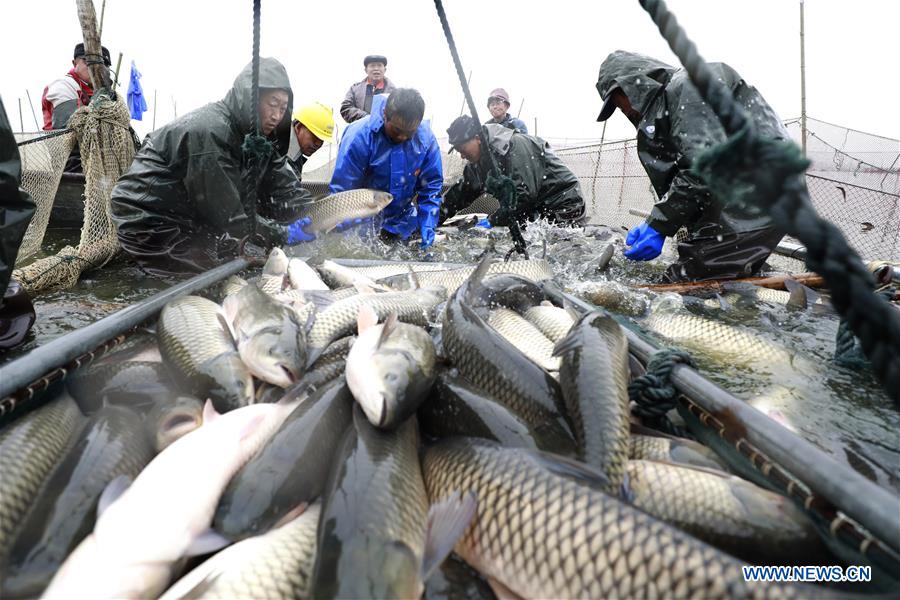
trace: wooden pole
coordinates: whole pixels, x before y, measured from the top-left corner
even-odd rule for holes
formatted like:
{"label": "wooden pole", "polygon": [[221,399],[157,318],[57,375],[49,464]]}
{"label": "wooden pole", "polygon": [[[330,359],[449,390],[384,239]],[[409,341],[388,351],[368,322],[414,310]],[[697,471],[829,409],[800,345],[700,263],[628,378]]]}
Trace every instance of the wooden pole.
{"label": "wooden pole", "polygon": [[32,113],[34,122],[36,127],[36,131],[40,131],[41,127],[38,122],[34,108],[33,102],[30,95],[30,91],[26,90],[27,97],[28,99],[28,103]]}
{"label": "wooden pole", "polygon": [[115,70],[115,76],[114,87],[118,87],[119,76],[122,59],[123,55],[121,51],[118,56],[116,69]]}
{"label": "wooden pole", "polygon": [[21,98],[18,98],[18,105],[20,121],[20,133],[24,133],[24,125],[22,111],[21,102]]}
{"label": "wooden pole", "polygon": [[806,156],[807,150],[807,126],[806,103],[805,66],[805,37],[804,14],[804,0],[800,0],[800,62],[801,84],[801,120],[802,148],[804,156]]}
{"label": "wooden pole", "polygon": [[104,22],[105,12],[106,0],[103,0],[101,10],[100,22],[99,27],[98,35],[102,40],[102,35]]}
{"label": "wooden pole", "polygon": [[[95,11],[92,0],[76,0],[77,4],[79,21],[81,25],[85,48],[85,53],[95,57],[102,56],[100,38],[98,31]],[[111,90],[111,82],[108,69],[101,61],[99,64],[95,63],[88,65],[92,83],[92,87],[96,93],[102,89]]]}
{"label": "wooden pole", "polygon": [[686,294],[705,292],[720,292],[724,291],[723,285],[731,283],[749,283],[761,287],[779,290],[786,290],[785,281],[791,279],[811,288],[820,288],[825,287],[824,278],[814,272],[798,274],[723,280],[715,280],[669,284],[631,285],[630,287],[650,290],[657,293],[670,292]]}
{"label": "wooden pole", "polygon": [[153,113],[152,126],[151,131],[155,131],[155,124],[157,109],[157,91],[158,90],[154,89],[153,104]]}

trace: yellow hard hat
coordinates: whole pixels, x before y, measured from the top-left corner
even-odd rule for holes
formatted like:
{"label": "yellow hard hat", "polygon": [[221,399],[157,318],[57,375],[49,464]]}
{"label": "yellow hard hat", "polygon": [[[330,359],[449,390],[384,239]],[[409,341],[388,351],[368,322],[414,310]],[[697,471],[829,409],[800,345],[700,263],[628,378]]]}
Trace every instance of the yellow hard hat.
{"label": "yellow hard hat", "polygon": [[296,109],[292,115],[292,119],[299,122],[308,128],[315,136],[321,140],[329,142],[333,142],[334,124],[333,111],[331,107],[327,106],[320,102],[314,102],[303,106]]}

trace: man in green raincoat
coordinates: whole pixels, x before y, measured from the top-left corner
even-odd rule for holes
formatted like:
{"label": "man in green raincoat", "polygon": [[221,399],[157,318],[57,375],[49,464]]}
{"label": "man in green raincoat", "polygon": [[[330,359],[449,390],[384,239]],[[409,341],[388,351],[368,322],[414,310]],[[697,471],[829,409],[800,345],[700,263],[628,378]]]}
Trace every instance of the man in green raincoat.
{"label": "man in green raincoat", "polygon": [[[696,157],[710,147],[725,140],[725,133],[717,117],[701,98],[684,69],[677,69],[653,58],[620,50],[610,54],[601,65],[596,86],[604,102],[598,121],[607,120],[618,107],[636,128],[638,156],[659,198],[647,220],[627,233],[625,256],[633,260],[650,260],[660,255],[665,237],[672,237],[683,226],[689,236],[678,244],[679,259],[665,273],[670,281],[736,278],[756,274],[784,235],[768,215],[752,213],[743,207],[723,205],[691,169]],[[735,70],[723,63],[711,63],[713,74],[726,85],[754,121],[760,135],[787,140],[788,134],[779,118],[757,90],[745,82]]]}

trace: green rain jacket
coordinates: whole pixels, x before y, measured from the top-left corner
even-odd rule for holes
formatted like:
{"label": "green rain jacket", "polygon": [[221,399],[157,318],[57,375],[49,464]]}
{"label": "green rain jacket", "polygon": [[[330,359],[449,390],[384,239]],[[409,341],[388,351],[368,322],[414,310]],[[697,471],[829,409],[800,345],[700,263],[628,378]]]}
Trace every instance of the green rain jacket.
{"label": "green rain jacket", "polygon": [[[519,133],[500,124],[488,124],[483,127],[487,132],[487,147],[495,157],[501,172],[513,180],[517,193],[517,206],[514,217],[520,224],[543,217],[561,224],[583,224],[585,216],[585,206],[577,178],[551,150],[548,144],[540,138]],[[441,222],[469,205],[485,191],[485,182],[492,165],[487,152],[482,152],[481,160],[476,164],[469,163],[465,166],[462,179],[451,187],[446,193],[441,207]],[[509,225],[509,216],[501,210],[490,216],[491,225]]]}
{"label": "green rain jacket", "polygon": [[122,247],[150,272],[175,273],[204,271],[236,256],[239,240],[251,233],[252,221],[256,219],[256,232],[272,244],[284,244],[287,234],[286,225],[297,217],[300,206],[312,201],[309,192],[302,188],[286,157],[291,131],[292,94],[289,79],[283,66],[273,58],[260,58],[259,90],[282,89],[288,92],[289,104],[282,121],[270,137],[275,149],[261,169],[255,214],[248,193],[254,183],[241,150],[245,135],[254,131],[255,119],[251,107],[251,64],[244,68],[223,100],[212,103],[186,114],[149,135],[127,172],[119,180],[112,193],[111,211]]}
{"label": "green rain jacket", "polygon": [[[637,145],[639,158],[659,198],[647,221],[656,231],[671,237],[684,225],[691,234],[702,232],[704,236],[755,231],[774,227],[768,215],[753,215],[738,207],[724,206],[713,197],[703,181],[689,170],[697,156],[710,147],[725,140],[724,130],[711,108],[703,101],[684,69],[677,69],[650,57],[623,51],[616,51],[609,55],[601,66],[596,87],[604,100],[615,86],[619,86],[642,117],[637,125]],[[778,117],[756,89],[746,83],[734,69],[724,63],[710,63],[711,70],[732,92],[735,98],[755,121],[758,133],[776,139],[788,139],[788,134]]]}

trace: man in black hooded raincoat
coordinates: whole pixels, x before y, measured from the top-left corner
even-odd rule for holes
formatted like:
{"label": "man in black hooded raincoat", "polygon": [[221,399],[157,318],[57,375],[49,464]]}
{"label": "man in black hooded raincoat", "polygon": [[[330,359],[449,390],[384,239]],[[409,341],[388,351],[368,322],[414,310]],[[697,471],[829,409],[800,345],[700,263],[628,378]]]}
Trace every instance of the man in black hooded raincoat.
{"label": "man in black hooded raincoat", "polygon": [[[682,226],[688,230],[688,238],[678,244],[679,260],[666,271],[667,278],[673,281],[748,277],[757,272],[783,236],[768,215],[754,214],[740,207],[723,205],[691,169],[693,162],[704,150],[725,140],[725,133],[716,115],[704,102],[684,69],[677,69],[653,58],[625,51],[610,53],[601,66],[596,87],[605,102],[598,121],[607,120],[618,107],[636,127],[639,158],[659,198],[646,222],[628,232],[626,257],[637,260],[649,260],[660,254],[664,238],[673,236]],[[745,82],[735,70],[723,63],[711,63],[710,67],[716,77],[725,84],[755,123],[759,134],[776,139],[788,139],[788,134],[778,117],[756,89]]]}
{"label": "man in black hooded raincoat", "polygon": [[19,151],[1,99],[0,100],[0,350],[14,346],[21,342],[34,322],[35,314],[30,301],[18,282],[10,279],[21,243],[35,210],[34,202],[28,193],[19,187],[21,179],[21,165]]}
{"label": "man in black hooded raincoat", "polygon": [[312,239],[302,229],[303,222],[296,221],[301,206],[313,200],[285,159],[291,133],[292,93],[286,70],[276,59],[260,58],[259,77],[260,98],[269,90],[284,90],[288,99],[282,118],[269,136],[275,149],[261,166],[255,210],[249,192],[255,184],[242,151],[245,135],[254,131],[256,119],[252,112],[251,64],[244,68],[223,100],[214,102],[184,115],[151,134],[136,155],[130,168],[119,180],[112,193],[111,210],[121,247],[151,273],[174,274],[207,270],[236,256],[240,240],[250,234],[255,219],[255,230],[267,244],[279,245]]}

